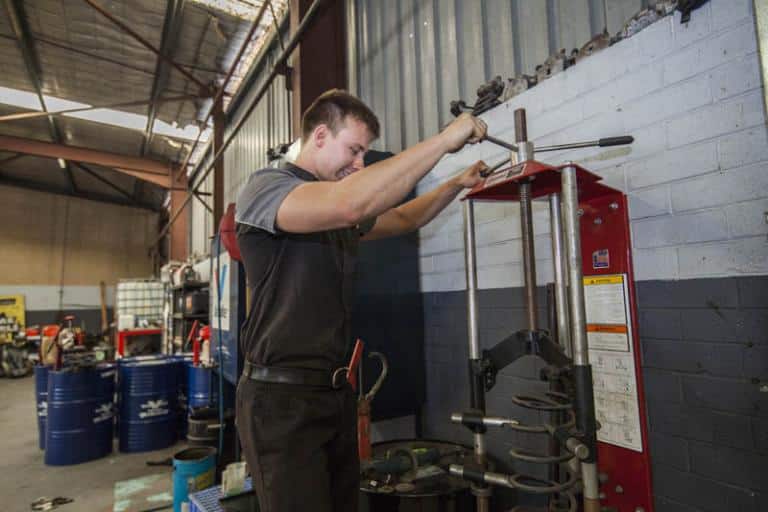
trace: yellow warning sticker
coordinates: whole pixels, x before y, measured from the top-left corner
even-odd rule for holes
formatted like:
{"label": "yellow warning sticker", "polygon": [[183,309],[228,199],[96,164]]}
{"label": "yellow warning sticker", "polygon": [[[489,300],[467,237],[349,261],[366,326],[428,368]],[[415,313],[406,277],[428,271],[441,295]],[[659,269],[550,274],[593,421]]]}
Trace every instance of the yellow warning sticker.
{"label": "yellow warning sticker", "polygon": [[624,280],[624,275],[608,275],[602,276],[583,277],[583,284],[586,286],[596,285],[615,284],[623,284]]}

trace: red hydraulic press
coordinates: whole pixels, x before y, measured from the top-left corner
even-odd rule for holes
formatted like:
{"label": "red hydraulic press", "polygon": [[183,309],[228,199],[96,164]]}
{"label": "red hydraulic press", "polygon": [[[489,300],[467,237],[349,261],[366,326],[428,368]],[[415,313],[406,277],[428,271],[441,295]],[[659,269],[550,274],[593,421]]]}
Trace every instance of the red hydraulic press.
{"label": "red hydraulic press", "polygon": [[[464,197],[465,252],[467,279],[471,401],[469,410],[452,415],[452,421],[463,424],[474,433],[475,464],[450,467],[451,473],[472,482],[478,511],[488,511],[492,486],[503,486],[526,492],[550,495],[549,510],[587,511],[651,512],[653,508],[647,429],[642,381],[627,199],[623,193],[600,183],[601,178],[574,163],[553,166],[534,160],[534,153],[597,146],[613,146],[633,143],[631,136],[606,138],[594,141],[535,148],[527,138],[525,110],[515,110],[516,145],[487,136],[488,140],[511,150],[511,157],[488,171],[483,182]],[[479,341],[474,206],[475,201],[518,201],[520,205],[527,324],[489,349],[481,351]],[[498,371],[525,355],[536,355],[547,363],[541,378],[549,383],[549,390],[541,396],[522,395],[513,397],[514,404],[543,412],[549,422],[533,426],[509,417],[487,415],[484,395],[493,388]],[[550,436],[549,452],[539,455],[515,449],[510,451],[511,458],[548,465],[548,478],[496,473],[486,470],[485,432],[494,426]],[[544,330],[537,316],[532,200],[547,198],[550,212],[556,325]]]}

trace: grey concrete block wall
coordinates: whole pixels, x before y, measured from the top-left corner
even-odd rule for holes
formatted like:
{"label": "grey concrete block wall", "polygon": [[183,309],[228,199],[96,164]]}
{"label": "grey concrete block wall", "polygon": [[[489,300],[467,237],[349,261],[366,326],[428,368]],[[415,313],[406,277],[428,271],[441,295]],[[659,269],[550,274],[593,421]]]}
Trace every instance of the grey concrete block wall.
{"label": "grey concrete block wall", "polygon": [[768,424],[768,392],[760,391],[768,382],[768,276],[756,276],[682,281],[643,281],[637,285],[638,303],[642,320],[640,332],[657,510],[705,511],[744,510],[753,511],[764,510],[768,492],[768,447],[766,443]]}
{"label": "grey concrete block wall", "polygon": [[[657,511],[715,512],[734,511],[764,512],[768,489],[768,393],[759,390],[768,383],[768,292],[768,276],[750,277],[677,281],[642,281],[637,283],[641,348],[655,500]],[[469,407],[466,295],[465,291],[423,293],[426,338],[427,400],[423,414],[424,436],[471,444],[471,432],[450,422],[450,414]],[[512,395],[523,393],[542,393],[547,386],[538,379],[542,363],[534,358],[524,358],[500,373],[497,386],[487,394],[487,413],[513,417],[530,423],[543,421],[539,414],[512,404]],[[522,288],[479,290],[479,325],[481,346],[486,349],[525,324]],[[507,453],[512,446],[544,454],[547,438],[494,429],[487,434],[488,450],[503,470],[545,476],[544,468],[511,460]],[[501,506],[537,501],[529,496],[506,493],[496,497]],[[539,312],[545,326],[544,291],[539,289]]]}

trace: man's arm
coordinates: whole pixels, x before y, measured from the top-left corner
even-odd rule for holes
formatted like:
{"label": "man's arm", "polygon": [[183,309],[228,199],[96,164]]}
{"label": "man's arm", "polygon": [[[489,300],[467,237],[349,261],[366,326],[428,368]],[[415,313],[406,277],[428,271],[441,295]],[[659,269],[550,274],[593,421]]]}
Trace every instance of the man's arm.
{"label": "man's arm", "polygon": [[372,229],[360,239],[365,241],[401,235],[419,229],[428,223],[452,201],[463,189],[475,187],[482,179],[479,173],[488,168],[484,162],[479,161],[458,175],[442,184],[431,191],[395,208],[389,210],[378,216]]}
{"label": "man's arm", "polygon": [[389,159],[376,163],[337,182],[311,182],[300,185],[290,192],[282,202],[277,214],[277,224],[282,231],[304,233],[349,227],[359,224],[366,218],[377,217],[401,201],[432,168],[445,153],[458,150],[468,142],[478,142],[485,134],[485,124],[470,115],[462,115],[440,133],[411,147]]}

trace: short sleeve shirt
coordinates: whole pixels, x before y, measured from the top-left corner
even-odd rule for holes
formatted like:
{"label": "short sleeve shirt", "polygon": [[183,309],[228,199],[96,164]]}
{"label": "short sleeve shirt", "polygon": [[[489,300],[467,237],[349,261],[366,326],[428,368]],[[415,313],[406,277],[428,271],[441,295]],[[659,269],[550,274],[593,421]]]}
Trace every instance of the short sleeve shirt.
{"label": "short sleeve shirt", "polygon": [[354,277],[359,239],[375,222],[371,221],[362,226],[304,234],[283,232],[276,224],[277,212],[283,200],[297,185],[318,180],[314,175],[296,166],[288,165],[283,169],[269,168],[255,172],[241,192],[236,203],[237,237],[247,276],[250,306],[240,337],[240,347],[248,361],[267,366],[332,370],[344,365],[351,339],[351,314],[354,297]]}

